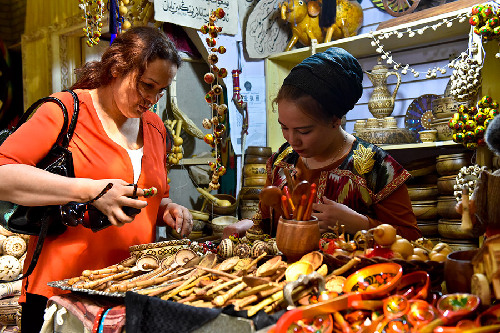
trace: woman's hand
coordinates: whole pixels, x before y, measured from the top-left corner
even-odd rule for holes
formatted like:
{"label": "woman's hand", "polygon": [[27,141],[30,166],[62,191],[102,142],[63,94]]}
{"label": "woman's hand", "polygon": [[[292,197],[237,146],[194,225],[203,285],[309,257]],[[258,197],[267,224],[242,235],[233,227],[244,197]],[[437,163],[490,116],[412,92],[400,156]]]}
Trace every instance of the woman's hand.
{"label": "woman's hand", "polygon": [[328,232],[330,227],[334,227],[337,225],[345,225],[345,232],[353,234],[358,231],[364,229],[368,229],[369,225],[367,217],[358,213],[345,205],[336,202],[325,197],[322,198],[323,203],[313,204],[313,213],[312,215],[318,218],[320,228],[320,232]]}
{"label": "woman's hand", "polygon": [[[116,179],[107,179],[103,180],[95,180],[95,194],[94,198],[99,195],[104,188],[111,182],[112,187],[98,199],[91,203],[104,214],[105,214],[112,225],[118,226],[122,226],[126,223],[129,223],[133,221],[135,216],[128,216],[123,210],[124,206],[140,209],[147,207],[147,202],[137,199],[132,199],[134,192],[134,186],[122,180]],[[138,188],[136,195],[142,197],[144,193],[143,189]]]}
{"label": "woman's hand", "polygon": [[176,230],[178,234],[182,237],[187,237],[191,233],[193,225],[193,221],[192,216],[188,209],[181,205],[172,202],[168,202],[166,206],[163,215],[163,220],[167,225]]}
{"label": "woman's hand", "polygon": [[228,238],[231,235],[236,233],[237,234],[241,237],[245,236],[247,230],[251,228],[253,225],[253,221],[249,219],[244,219],[237,222],[227,226],[223,229],[223,234],[222,239]]}

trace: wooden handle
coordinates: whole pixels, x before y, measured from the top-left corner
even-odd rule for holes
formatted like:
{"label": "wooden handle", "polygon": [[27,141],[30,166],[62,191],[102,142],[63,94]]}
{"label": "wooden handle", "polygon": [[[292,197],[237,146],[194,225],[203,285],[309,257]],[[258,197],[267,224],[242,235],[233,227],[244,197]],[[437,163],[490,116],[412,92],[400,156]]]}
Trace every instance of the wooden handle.
{"label": "wooden handle", "polygon": [[473,227],[470,215],[469,204],[469,191],[468,186],[464,186],[462,190],[462,215],[461,226],[461,230],[465,232],[471,232]]}
{"label": "wooden handle", "polygon": [[245,282],[241,282],[227,292],[222,295],[215,297],[213,303],[217,306],[222,307],[226,302],[237,294],[241,291],[247,287],[245,286],[247,286]]}

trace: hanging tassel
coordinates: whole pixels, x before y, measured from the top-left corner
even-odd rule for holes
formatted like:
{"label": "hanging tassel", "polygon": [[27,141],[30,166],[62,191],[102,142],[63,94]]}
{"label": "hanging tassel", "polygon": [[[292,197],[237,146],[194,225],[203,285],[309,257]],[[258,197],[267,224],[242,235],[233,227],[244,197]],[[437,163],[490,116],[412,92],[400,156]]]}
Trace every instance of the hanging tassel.
{"label": "hanging tassel", "polygon": [[324,28],[328,28],[329,27],[334,23],[335,23],[336,17],[336,13],[337,1],[335,0],[323,0],[322,2],[321,11],[320,15],[319,22],[320,27]]}

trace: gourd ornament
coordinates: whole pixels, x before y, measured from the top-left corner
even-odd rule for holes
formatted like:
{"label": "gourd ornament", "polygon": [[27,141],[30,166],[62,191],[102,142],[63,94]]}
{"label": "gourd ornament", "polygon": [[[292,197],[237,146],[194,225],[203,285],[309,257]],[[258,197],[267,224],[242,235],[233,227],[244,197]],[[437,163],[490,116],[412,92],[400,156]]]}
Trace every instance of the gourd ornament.
{"label": "gourd ornament", "polygon": [[178,120],[168,120],[164,123],[169,129],[172,134],[173,138],[173,145],[172,149],[167,158],[167,162],[172,165],[177,165],[183,157],[183,150],[182,148],[183,140],[180,134],[184,120],[180,119]]}

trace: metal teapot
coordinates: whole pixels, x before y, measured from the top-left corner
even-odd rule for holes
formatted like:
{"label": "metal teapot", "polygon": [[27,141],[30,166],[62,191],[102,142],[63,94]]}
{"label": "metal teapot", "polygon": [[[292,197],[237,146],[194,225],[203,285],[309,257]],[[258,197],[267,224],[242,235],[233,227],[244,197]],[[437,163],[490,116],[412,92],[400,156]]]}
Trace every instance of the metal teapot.
{"label": "metal teapot", "polygon": [[[389,71],[387,67],[382,64],[380,57],[378,60],[378,64],[374,66],[370,72],[365,71],[365,72],[372,83],[374,88],[368,103],[368,107],[371,114],[376,118],[382,118],[390,116],[394,109],[395,97],[401,82],[401,78],[398,72]],[[396,75],[397,79],[396,87],[391,95],[387,87],[387,78],[391,75]]]}

